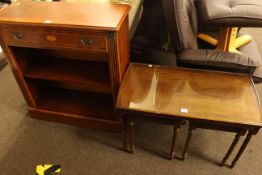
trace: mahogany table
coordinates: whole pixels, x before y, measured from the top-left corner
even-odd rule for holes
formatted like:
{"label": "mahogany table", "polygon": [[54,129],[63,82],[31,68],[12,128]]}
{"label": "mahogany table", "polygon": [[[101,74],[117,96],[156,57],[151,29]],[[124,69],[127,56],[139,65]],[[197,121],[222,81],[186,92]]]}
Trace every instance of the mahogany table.
{"label": "mahogany table", "polygon": [[184,160],[192,134],[192,129],[199,128],[212,129],[237,133],[236,137],[229,149],[221,164],[224,165],[237,143],[240,137],[245,135],[248,132],[247,136],[244,142],[234,160],[231,167],[235,165],[253,135],[257,134],[262,124],[260,104],[255,87],[249,75],[245,74],[229,73],[214,71],[199,70],[152,65],[136,64],[131,64],[128,69],[121,84],[118,96],[117,107],[123,119],[124,149],[127,150],[128,132],[130,135],[129,139],[132,153],[134,150],[134,119],[147,119],[159,121],[168,124],[174,125],[174,132],[170,156],[171,160],[174,155],[174,149],[177,132],[183,120],[187,119],[190,123],[190,127],[188,137],[182,157]]}

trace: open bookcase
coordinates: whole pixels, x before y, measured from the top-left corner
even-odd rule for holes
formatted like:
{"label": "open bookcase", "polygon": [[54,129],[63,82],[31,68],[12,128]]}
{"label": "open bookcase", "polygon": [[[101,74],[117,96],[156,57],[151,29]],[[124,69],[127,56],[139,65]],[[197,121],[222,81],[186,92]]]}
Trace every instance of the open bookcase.
{"label": "open bookcase", "polygon": [[[65,58],[59,54],[64,54],[62,50],[54,50],[32,49],[17,47],[11,47],[16,59],[35,102],[38,108],[47,110],[75,114],[84,115],[88,114],[88,116],[96,115],[100,118],[106,118],[108,117],[103,115],[108,115],[110,119],[114,119],[113,115],[113,108],[112,93],[110,79],[109,67],[106,61],[106,55],[93,54],[91,57],[86,57],[92,60],[85,60],[81,58],[81,54],[88,55],[88,53],[75,52],[76,55],[70,55]],[[105,59],[98,62],[92,61],[98,57]],[[97,114],[96,110],[101,111],[102,115]],[[107,109],[104,113],[104,107],[112,109],[111,110]],[[80,56],[77,57],[78,53]]]}
{"label": "open bookcase", "polygon": [[108,57],[107,53],[101,52],[96,52],[73,50],[66,50],[66,52],[62,49],[40,49],[11,46],[10,49],[14,56],[15,60],[21,71],[24,79],[32,96],[33,100],[36,105],[36,109],[29,109],[35,112],[44,111],[59,115],[70,115],[77,119],[101,120],[116,121],[117,117],[114,112],[114,103],[108,63]]}
{"label": "open bookcase", "polygon": [[[5,53],[12,68],[13,73],[28,104],[31,116],[40,119],[90,127],[93,128],[120,131],[120,120],[115,110],[115,104],[119,86],[129,62],[128,13],[130,7],[126,5],[120,5],[93,3],[39,3],[29,2],[16,5],[10,5],[0,13],[0,27],[1,35],[0,39],[1,45]],[[54,19],[51,24],[42,22],[45,18]],[[57,15],[56,11],[64,11],[63,15]],[[101,13],[97,13],[96,9],[101,9]],[[56,9],[48,11],[45,9]],[[15,15],[12,11],[16,11]]]}

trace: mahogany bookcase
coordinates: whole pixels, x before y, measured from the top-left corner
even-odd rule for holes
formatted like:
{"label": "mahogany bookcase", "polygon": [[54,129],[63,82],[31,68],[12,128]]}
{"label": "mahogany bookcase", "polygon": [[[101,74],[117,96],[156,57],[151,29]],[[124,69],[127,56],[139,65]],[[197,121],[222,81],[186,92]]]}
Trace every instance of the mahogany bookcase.
{"label": "mahogany bookcase", "polygon": [[118,88],[129,62],[128,19],[128,12],[130,8],[128,5],[93,3],[77,3],[55,2],[51,3],[45,2],[18,2],[11,5],[0,11],[0,19],[1,45],[6,55],[12,69],[14,75],[27,102],[31,116],[40,119],[101,129],[115,130],[116,131],[120,130],[120,121],[115,111],[115,102]]}

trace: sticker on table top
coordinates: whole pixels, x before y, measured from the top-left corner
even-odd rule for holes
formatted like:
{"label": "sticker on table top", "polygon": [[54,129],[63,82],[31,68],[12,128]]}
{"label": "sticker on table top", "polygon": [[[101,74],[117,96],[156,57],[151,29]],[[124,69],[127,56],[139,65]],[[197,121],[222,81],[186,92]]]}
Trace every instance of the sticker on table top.
{"label": "sticker on table top", "polygon": [[188,113],[188,109],[186,108],[181,108],[180,112],[181,110],[181,113]]}
{"label": "sticker on table top", "polygon": [[52,23],[52,20],[45,20],[44,23]]}

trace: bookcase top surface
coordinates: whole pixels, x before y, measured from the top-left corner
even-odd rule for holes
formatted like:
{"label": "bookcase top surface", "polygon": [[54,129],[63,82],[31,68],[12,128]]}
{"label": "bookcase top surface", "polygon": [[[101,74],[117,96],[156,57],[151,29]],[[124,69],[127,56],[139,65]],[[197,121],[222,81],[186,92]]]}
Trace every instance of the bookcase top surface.
{"label": "bookcase top surface", "polygon": [[128,13],[130,6],[128,5],[108,3],[98,3],[76,2],[16,2],[7,7],[0,11],[0,24],[19,24],[37,26],[51,26],[60,27],[79,28],[111,30],[118,30],[121,24],[125,17]]}

